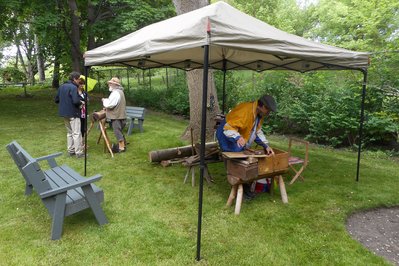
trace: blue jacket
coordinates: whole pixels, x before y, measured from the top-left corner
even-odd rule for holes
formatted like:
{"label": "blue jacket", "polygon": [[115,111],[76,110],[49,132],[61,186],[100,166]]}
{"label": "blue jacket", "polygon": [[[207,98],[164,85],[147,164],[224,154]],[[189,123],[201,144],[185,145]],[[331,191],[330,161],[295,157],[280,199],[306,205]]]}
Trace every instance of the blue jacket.
{"label": "blue jacket", "polygon": [[[240,152],[245,150],[245,146],[240,148],[237,144],[237,140],[241,137],[239,136],[235,138],[231,137],[227,137],[224,133],[224,127],[226,123],[226,119],[224,119],[218,127],[216,133],[216,137],[217,137],[220,148],[222,151],[231,152]],[[268,145],[263,142],[257,135],[254,141],[259,145],[267,149]]]}
{"label": "blue jacket", "polygon": [[80,98],[78,94],[77,87],[72,81],[68,80],[68,81],[61,85],[58,90],[57,94],[55,98],[55,103],[59,104],[59,116],[64,117],[75,117],[79,118],[80,116]]}

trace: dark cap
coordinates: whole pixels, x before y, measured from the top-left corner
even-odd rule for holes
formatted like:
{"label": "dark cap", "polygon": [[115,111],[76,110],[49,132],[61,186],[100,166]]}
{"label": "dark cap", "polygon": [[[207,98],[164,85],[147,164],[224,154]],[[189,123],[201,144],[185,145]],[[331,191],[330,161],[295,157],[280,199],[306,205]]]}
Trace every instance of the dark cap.
{"label": "dark cap", "polygon": [[272,96],[268,95],[264,95],[258,100],[271,111],[276,112],[277,110],[277,105],[275,100]]}

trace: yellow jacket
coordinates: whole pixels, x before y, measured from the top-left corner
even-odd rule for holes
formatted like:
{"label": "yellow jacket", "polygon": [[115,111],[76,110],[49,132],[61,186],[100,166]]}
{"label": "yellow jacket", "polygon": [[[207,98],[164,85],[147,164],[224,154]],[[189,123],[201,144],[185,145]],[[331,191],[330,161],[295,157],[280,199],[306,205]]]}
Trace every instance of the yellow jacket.
{"label": "yellow jacket", "polygon": [[[223,128],[225,132],[230,132],[232,137],[236,137],[240,135],[247,141],[249,140],[252,129],[257,115],[257,111],[258,101],[252,102],[245,102],[238,105],[233,109],[226,115],[226,123]],[[260,133],[264,118],[262,118],[258,123],[256,131]],[[240,134],[233,134],[237,132]]]}

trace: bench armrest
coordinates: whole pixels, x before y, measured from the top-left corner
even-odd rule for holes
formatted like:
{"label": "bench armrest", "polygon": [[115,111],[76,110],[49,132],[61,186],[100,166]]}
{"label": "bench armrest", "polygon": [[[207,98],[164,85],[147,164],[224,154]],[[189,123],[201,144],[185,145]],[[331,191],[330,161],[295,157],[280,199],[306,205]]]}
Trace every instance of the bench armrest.
{"label": "bench armrest", "polygon": [[57,164],[54,158],[58,157],[58,156],[62,155],[62,152],[57,152],[59,153],[56,153],[40,157],[36,158],[37,161],[40,161],[47,160],[48,163],[52,168],[57,166]]}
{"label": "bench armrest", "polygon": [[99,174],[98,174],[91,177],[65,186],[57,188],[41,193],[40,192],[40,197],[43,199],[49,197],[65,192],[69,190],[85,186],[86,185],[93,183],[101,179],[103,177]]}

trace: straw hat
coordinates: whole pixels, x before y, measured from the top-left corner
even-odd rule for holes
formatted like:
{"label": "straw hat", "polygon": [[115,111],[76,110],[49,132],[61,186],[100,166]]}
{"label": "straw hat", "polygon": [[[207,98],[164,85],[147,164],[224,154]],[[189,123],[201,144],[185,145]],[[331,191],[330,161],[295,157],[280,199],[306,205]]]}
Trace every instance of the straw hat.
{"label": "straw hat", "polygon": [[114,77],[106,83],[116,85],[118,86],[121,86],[120,81],[117,77]]}

